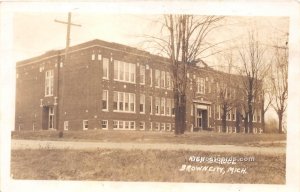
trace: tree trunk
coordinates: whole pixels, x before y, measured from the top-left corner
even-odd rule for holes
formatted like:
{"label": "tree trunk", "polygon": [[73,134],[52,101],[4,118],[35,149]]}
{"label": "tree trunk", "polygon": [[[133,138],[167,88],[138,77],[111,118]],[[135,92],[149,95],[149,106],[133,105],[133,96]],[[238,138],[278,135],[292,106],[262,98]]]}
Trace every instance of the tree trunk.
{"label": "tree trunk", "polygon": [[248,118],[249,122],[249,127],[248,130],[249,128],[249,133],[253,133],[253,117],[252,104],[249,110],[249,120]]}
{"label": "tree trunk", "polygon": [[283,119],[283,114],[280,110],[278,113],[277,111],[279,121],[278,122],[278,130],[280,134],[283,133],[282,123]]}
{"label": "tree trunk", "polygon": [[183,134],[185,134],[184,133],[186,129],[186,102],[185,95],[181,94],[177,92],[175,94],[174,92],[174,97],[175,103],[174,101],[175,107],[175,133],[176,135]]}
{"label": "tree trunk", "polygon": [[263,133],[265,132],[265,112],[262,112],[261,121],[261,122]]}
{"label": "tree trunk", "polygon": [[236,132],[239,133],[240,133],[240,127],[241,119],[241,115],[239,111],[236,113]]}
{"label": "tree trunk", "polygon": [[226,133],[227,129],[226,128],[227,124],[226,119],[226,113],[227,115],[226,111],[226,107],[223,106],[222,109],[223,109],[222,118],[222,132]]}
{"label": "tree trunk", "polygon": [[248,130],[249,127],[248,126],[248,113],[246,113],[244,120],[245,133],[246,133],[250,132]]}

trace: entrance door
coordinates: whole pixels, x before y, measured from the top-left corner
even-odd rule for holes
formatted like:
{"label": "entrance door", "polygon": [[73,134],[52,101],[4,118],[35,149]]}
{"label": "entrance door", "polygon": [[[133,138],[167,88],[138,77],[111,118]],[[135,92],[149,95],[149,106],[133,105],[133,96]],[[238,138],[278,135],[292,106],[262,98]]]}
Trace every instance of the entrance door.
{"label": "entrance door", "polygon": [[54,111],[53,107],[49,107],[49,111],[48,124],[48,129],[54,129]]}
{"label": "entrance door", "polygon": [[202,110],[201,109],[197,109],[196,116],[196,127],[198,128],[202,128]]}
{"label": "entrance door", "polygon": [[42,124],[42,128],[43,130],[54,129],[54,110],[53,106],[45,106],[47,107],[43,107]]}
{"label": "entrance door", "polygon": [[196,128],[198,128],[206,130],[208,127],[208,111],[203,109],[197,109],[196,112]]}

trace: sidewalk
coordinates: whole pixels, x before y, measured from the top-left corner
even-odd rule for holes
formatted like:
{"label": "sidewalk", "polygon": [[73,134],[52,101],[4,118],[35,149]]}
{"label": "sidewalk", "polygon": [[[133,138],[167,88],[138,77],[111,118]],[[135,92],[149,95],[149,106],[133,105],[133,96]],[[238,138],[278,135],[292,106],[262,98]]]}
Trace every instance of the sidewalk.
{"label": "sidewalk", "polygon": [[219,152],[240,153],[244,153],[248,152],[253,153],[269,154],[270,155],[279,154],[283,154],[287,151],[285,147],[255,147],[247,146],[225,145],[199,145],[185,144],[163,143],[126,143],[104,142],[90,142],[58,141],[49,141],[27,140],[12,140],[12,150],[21,149],[65,149],[84,150],[107,149],[117,149],[130,150],[135,149],[146,150],[150,149],[161,150],[181,150],[200,151]]}

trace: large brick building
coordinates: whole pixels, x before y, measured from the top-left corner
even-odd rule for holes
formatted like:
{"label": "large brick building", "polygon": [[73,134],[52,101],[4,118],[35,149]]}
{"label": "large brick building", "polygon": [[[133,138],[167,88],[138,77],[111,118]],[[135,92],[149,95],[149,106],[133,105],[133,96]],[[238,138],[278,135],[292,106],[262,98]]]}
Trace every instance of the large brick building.
{"label": "large brick building", "polygon": [[[167,58],[160,57],[131,47],[99,40],[94,40],[82,44],[70,47],[67,61],[65,64],[65,50],[50,51],[40,56],[18,62],[17,67],[16,130],[49,130],[53,129],[76,130],[101,129],[169,131],[174,129],[174,103],[172,87],[172,77],[170,65]],[[221,117],[222,113],[220,100],[218,92],[225,76],[229,76],[237,83],[228,90],[227,96],[243,101],[238,83],[241,76],[227,74],[211,69],[203,61],[191,67],[187,75],[190,82],[187,92],[187,131],[195,131],[202,129],[219,131],[221,127]],[[237,127],[242,127],[240,108],[236,104],[227,115],[227,130],[234,133]],[[261,103],[258,99],[255,104],[254,121],[254,127],[259,129],[261,118]]]}

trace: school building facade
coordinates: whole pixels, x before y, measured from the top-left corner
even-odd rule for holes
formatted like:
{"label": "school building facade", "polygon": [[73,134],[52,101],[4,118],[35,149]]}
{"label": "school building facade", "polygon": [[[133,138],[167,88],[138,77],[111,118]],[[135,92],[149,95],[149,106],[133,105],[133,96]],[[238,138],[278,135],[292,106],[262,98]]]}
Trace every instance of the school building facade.
{"label": "school building facade", "polygon": [[[58,50],[50,51],[40,56],[18,62],[16,72],[16,106],[15,131],[36,130],[88,130],[92,129],[113,130],[165,131],[174,131],[174,109],[173,88],[171,68],[167,58],[162,57],[124,45],[96,40],[69,47],[68,57],[65,63],[65,50]],[[199,62],[190,68],[187,76],[190,82],[187,91],[187,110],[186,114],[187,120],[187,131],[209,130],[220,131],[222,110],[218,90],[220,86],[222,73],[212,69],[203,62]],[[243,127],[239,106],[235,106],[227,115],[227,132],[236,132],[236,127]],[[257,100],[255,104],[254,121],[254,127],[258,129],[261,124],[261,101]],[[229,89],[228,97],[240,98],[240,90],[238,86]],[[231,75],[239,84],[238,76]]]}

